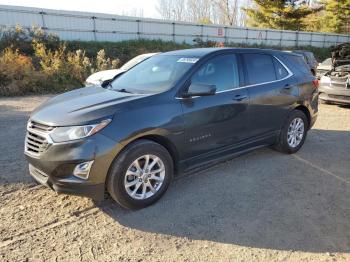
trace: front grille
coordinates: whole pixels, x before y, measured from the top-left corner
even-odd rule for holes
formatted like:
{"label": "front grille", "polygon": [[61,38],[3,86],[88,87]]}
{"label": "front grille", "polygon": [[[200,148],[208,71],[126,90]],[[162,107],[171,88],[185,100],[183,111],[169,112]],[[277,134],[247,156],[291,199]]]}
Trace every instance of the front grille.
{"label": "front grille", "polygon": [[53,130],[54,128],[54,127],[46,125],[33,121],[29,121],[28,125],[28,129],[29,128],[33,130],[37,130],[43,132],[49,132]]}
{"label": "front grille", "polygon": [[54,128],[54,127],[46,125],[41,124],[33,121],[28,121],[27,131],[25,145],[25,151],[30,154],[38,156],[39,155],[45,152],[48,148],[50,144],[48,140],[48,135]]}
{"label": "front grille", "polygon": [[334,88],[338,88],[342,89],[347,88],[348,78],[347,76],[343,77],[339,77],[333,76],[331,77],[332,81],[332,87]]}

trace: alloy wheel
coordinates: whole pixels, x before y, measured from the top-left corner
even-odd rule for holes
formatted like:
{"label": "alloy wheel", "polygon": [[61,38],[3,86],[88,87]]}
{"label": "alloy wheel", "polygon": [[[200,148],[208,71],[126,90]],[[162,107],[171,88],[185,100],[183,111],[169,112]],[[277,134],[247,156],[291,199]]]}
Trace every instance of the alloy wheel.
{"label": "alloy wheel", "polygon": [[158,192],[162,185],[165,177],[165,167],[163,161],[158,157],[154,155],[148,154],[140,157],[133,161],[127,170],[125,176],[124,181],[124,185],[125,189],[129,196],[134,199],[141,200],[146,199],[151,197]]}
{"label": "alloy wheel", "polygon": [[300,118],[299,117],[294,119],[293,120],[290,124],[288,129],[287,136],[288,145],[293,148],[297,147],[301,142],[303,140],[304,134],[304,130],[305,128],[304,121]]}

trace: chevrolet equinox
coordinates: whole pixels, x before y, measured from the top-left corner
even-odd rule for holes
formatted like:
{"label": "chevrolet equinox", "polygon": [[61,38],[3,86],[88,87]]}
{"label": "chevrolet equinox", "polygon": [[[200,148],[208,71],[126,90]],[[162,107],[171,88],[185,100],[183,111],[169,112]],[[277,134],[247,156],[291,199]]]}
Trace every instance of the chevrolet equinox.
{"label": "chevrolet equinox", "polygon": [[233,48],[205,48],[174,51],[156,55],[137,65],[105,85],[82,88],[59,95],[48,100],[32,113],[28,122],[25,146],[25,154],[29,164],[30,173],[36,181],[60,193],[80,195],[99,200],[103,199],[106,189],[112,198],[125,208],[134,209],[143,208],[157,201],[166,191],[175,174],[199,169],[263,146],[272,146],[279,151],[289,154],[297,152],[304,143],[307,133],[316,120],[318,108],[318,84],[300,55],[272,50]]}

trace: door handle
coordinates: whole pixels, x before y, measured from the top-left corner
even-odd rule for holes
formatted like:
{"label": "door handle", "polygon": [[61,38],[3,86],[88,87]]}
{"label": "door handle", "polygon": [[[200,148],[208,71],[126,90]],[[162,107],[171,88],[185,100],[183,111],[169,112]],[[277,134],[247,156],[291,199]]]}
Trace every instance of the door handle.
{"label": "door handle", "polygon": [[234,96],[232,100],[237,101],[241,101],[245,99],[247,99],[248,96],[246,95],[238,94]]}
{"label": "door handle", "polygon": [[288,89],[286,90],[291,89],[291,85],[287,84],[285,84],[284,89]]}

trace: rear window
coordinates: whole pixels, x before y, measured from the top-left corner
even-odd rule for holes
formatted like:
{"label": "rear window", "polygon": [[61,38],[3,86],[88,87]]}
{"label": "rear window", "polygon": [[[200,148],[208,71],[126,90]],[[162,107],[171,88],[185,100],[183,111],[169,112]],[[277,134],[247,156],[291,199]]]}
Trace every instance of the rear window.
{"label": "rear window", "polygon": [[247,69],[248,78],[249,84],[255,84],[273,81],[277,80],[274,65],[273,59],[270,55],[262,54],[243,54],[243,58],[245,62]]}
{"label": "rear window", "polygon": [[314,62],[316,60],[312,52],[306,52],[306,56],[308,59],[310,61]]}

